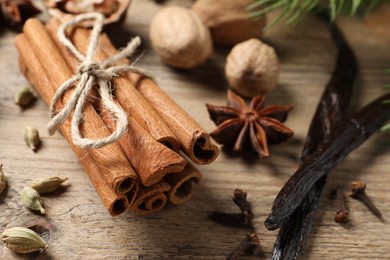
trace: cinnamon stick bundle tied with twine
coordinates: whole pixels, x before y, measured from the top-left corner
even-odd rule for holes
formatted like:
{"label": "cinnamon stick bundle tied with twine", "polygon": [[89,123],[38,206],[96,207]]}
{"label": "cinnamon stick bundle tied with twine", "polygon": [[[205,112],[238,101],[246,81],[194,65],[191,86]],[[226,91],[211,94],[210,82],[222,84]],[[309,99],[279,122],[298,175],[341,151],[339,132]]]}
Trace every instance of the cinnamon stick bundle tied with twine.
{"label": "cinnamon stick bundle tied with twine", "polygon": [[[176,153],[155,140],[138,122],[132,115],[139,114],[144,118],[146,122],[156,122],[160,121],[165,125],[156,113],[150,113],[155,109],[148,107],[148,113],[139,113],[143,109],[134,110],[135,107],[146,107],[141,102],[147,102],[141,100],[130,90],[124,98],[129,101],[138,100],[133,103],[138,106],[134,106],[129,111],[128,107],[123,107],[127,114],[129,123],[127,132],[118,140],[119,144],[138,175],[143,185],[148,186],[154,185],[158,182],[166,175],[183,171],[186,164],[186,160]],[[56,36],[56,32],[61,24],[56,20],[52,19],[47,23],[46,28],[57,46],[63,57],[74,72],[78,70],[76,57],[65,48]],[[83,41],[84,37],[81,33],[85,32],[85,29],[78,27],[73,27],[68,34],[72,42],[78,50],[84,54],[87,50],[87,44]],[[94,105],[97,110],[110,130],[115,128],[115,123],[114,116],[97,100]],[[113,83],[117,91],[126,87],[129,83],[123,77],[118,77]],[[94,58],[99,58],[100,51],[98,49]],[[120,103],[116,99],[112,102]],[[137,95],[142,98],[136,90]],[[121,78],[126,81],[120,81]],[[157,126],[161,123],[156,123]]]}
{"label": "cinnamon stick bundle tied with twine", "polygon": [[[202,174],[177,153],[179,145],[197,163],[208,163],[215,159],[219,150],[210,143],[208,135],[200,129],[186,113],[184,124],[190,126],[191,137],[201,148],[187,143],[192,141],[182,136],[176,138],[177,127],[169,123],[161,114],[160,108],[150,104],[147,98],[140,94],[128,77],[124,76],[123,72],[131,70],[130,74],[149,78],[143,70],[135,67],[130,63],[123,63],[125,56],[133,54],[140,42],[139,38],[133,39],[123,51],[114,53],[109,57],[103,50],[110,40],[98,44],[102,23],[101,14],[92,13],[80,15],[61,25],[57,22],[50,21],[45,28],[39,21],[32,19],[26,22],[23,33],[17,37],[16,45],[20,54],[20,67],[22,72],[49,105],[52,119],[48,125],[49,134],[53,134],[59,127],[80,161],[111,215],[117,215],[130,208],[135,214],[144,215],[156,212],[163,208],[168,201],[177,205],[188,201],[192,196],[193,184],[201,182]],[[77,24],[87,20],[95,20],[94,26],[91,31],[78,27],[70,38],[66,31],[76,28]],[[181,108],[171,100],[167,103],[163,92],[159,89],[158,96],[163,100],[162,104],[182,114]],[[188,149],[198,152],[207,151],[201,160],[191,155]],[[123,105],[134,102],[132,106]],[[100,98],[95,98],[97,92]],[[199,137],[194,132],[200,132]]]}

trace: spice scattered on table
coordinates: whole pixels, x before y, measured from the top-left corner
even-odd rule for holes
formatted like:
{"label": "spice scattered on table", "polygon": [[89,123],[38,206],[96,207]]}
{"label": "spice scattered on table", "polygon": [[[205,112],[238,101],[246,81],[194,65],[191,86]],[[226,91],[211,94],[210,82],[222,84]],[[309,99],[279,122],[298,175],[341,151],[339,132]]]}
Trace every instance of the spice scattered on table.
{"label": "spice scattered on table", "polygon": [[3,171],[3,166],[4,165],[0,164],[0,194],[5,190],[7,183],[7,179]]}
{"label": "spice scattered on table", "polygon": [[225,68],[225,75],[231,87],[239,94],[246,97],[253,97],[257,95],[263,95],[274,89],[277,86],[279,73],[279,61],[275,51],[272,47],[255,38],[253,38],[240,43],[234,46],[227,57]]}
{"label": "spice scattered on table", "polygon": [[368,209],[376,216],[381,219],[382,219],[382,214],[372,201],[367,195],[365,191],[366,187],[366,183],[365,182],[357,181],[356,182],[352,182],[351,187],[352,194],[351,197],[360,201],[367,206]]}
{"label": "spice scattered on table", "polygon": [[277,105],[265,107],[265,96],[257,95],[251,100],[249,108],[241,97],[228,90],[227,95],[227,106],[217,106],[206,104],[210,117],[216,124],[219,127],[210,134],[216,142],[228,146],[232,146],[234,151],[244,151],[251,149],[257,152],[260,158],[265,158],[269,157],[268,145],[277,144],[287,139],[293,135],[293,131],[282,123],[287,119],[288,113],[293,107],[289,105]]}
{"label": "spice scattered on table", "polygon": [[14,99],[14,103],[19,106],[23,108],[25,108],[31,105],[36,99],[36,98],[31,88],[29,87],[24,87],[20,89],[19,89],[17,93],[15,94]]}
{"label": "spice scattered on table", "polygon": [[67,177],[63,178],[57,177],[45,177],[47,178],[43,178],[35,180],[31,183],[30,187],[37,191],[39,194],[46,193],[54,191],[59,188],[64,181],[68,180],[68,178]]}
{"label": "spice scattered on table", "polygon": [[23,188],[20,194],[21,203],[28,209],[34,211],[39,211],[42,215],[46,215],[46,211],[43,206],[43,203],[39,194],[37,191],[30,187],[26,187],[24,188]]}
{"label": "spice scattered on table", "polygon": [[34,127],[30,126],[26,126],[24,132],[24,138],[26,145],[32,149],[35,153],[37,151],[40,145],[41,141],[40,139],[38,130]]}
{"label": "spice scattered on table", "polygon": [[349,213],[346,208],[345,198],[344,191],[340,188],[338,188],[336,192],[337,192],[336,197],[337,195],[338,210],[336,213],[335,218],[335,222],[338,223],[345,223],[349,222]]}
{"label": "spice scattered on table", "polygon": [[240,189],[234,189],[234,195],[233,200],[236,205],[240,208],[241,213],[232,213],[216,212],[212,212],[210,218],[214,221],[218,223],[225,224],[229,225],[233,227],[239,227],[252,228],[252,222],[253,214],[251,204],[247,200],[247,193]]}
{"label": "spice scattered on table", "polygon": [[2,242],[10,249],[15,252],[24,254],[38,251],[42,251],[48,248],[48,246],[45,242],[37,233],[30,229],[22,227],[14,227],[5,230],[2,234],[1,237]]}
{"label": "spice scattered on table", "polygon": [[209,30],[202,22],[197,15],[190,9],[178,6],[171,6],[163,9],[153,18],[150,27],[150,37],[153,48],[165,63],[177,68],[189,69],[201,65],[208,59],[212,52],[213,47]]}
{"label": "spice scattered on table", "polygon": [[235,249],[227,255],[226,260],[229,260],[236,259],[240,256],[245,255],[249,255],[254,253],[256,249],[260,247],[260,241],[258,237],[255,233],[250,233],[245,236],[245,237]]}

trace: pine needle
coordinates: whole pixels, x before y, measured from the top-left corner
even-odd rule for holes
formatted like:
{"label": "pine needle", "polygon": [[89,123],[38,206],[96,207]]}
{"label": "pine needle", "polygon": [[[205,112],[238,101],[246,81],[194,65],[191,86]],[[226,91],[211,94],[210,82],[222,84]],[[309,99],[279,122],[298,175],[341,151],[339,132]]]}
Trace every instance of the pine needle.
{"label": "pine needle", "polygon": [[275,18],[265,28],[269,28],[282,21],[286,24],[293,24],[298,22],[304,18],[304,17],[317,11],[327,10],[332,21],[333,21],[340,16],[352,16],[366,14],[370,12],[381,4],[390,0],[325,0],[327,1],[313,0],[254,0],[247,8],[251,17],[255,17],[262,16],[270,12],[277,10],[279,11]]}

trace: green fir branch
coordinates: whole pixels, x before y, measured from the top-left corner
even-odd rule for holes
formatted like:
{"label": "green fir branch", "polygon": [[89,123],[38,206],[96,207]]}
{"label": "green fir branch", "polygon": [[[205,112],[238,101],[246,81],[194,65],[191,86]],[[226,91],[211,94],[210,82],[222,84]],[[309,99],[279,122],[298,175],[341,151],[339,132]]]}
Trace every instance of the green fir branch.
{"label": "green fir branch", "polygon": [[350,16],[367,14],[381,4],[390,0],[254,0],[254,2],[248,6],[251,17],[255,17],[262,16],[273,11],[278,10],[278,14],[276,16],[266,27],[269,28],[283,20],[287,24],[293,24],[298,22],[307,15],[320,11],[327,10],[332,21],[333,21],[340,16]]}

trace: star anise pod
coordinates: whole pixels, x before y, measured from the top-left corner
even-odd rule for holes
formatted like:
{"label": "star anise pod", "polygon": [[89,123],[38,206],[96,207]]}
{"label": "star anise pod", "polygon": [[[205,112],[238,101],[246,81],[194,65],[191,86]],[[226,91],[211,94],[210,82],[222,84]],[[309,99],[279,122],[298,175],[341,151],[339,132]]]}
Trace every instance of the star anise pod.
{"label": "star anise pod", "polygon": [[287,119],[288,112],[293,108],[289,105],[284,105],[264,107],[265,100],[265,96],[260,95],[253,97],[248,108],[243,99],[228,89],[227,98],[227,106],[215,106],[206,104],[211,118],[216,124],[218,128],[209,134],[220,144],[232,146],[234,151],[241,151],[250,146],[257,152],[260,158],[264,158],[269,157],[268,144],[277,144],[285,140],[293,135],[293,131],[282,123]]}

